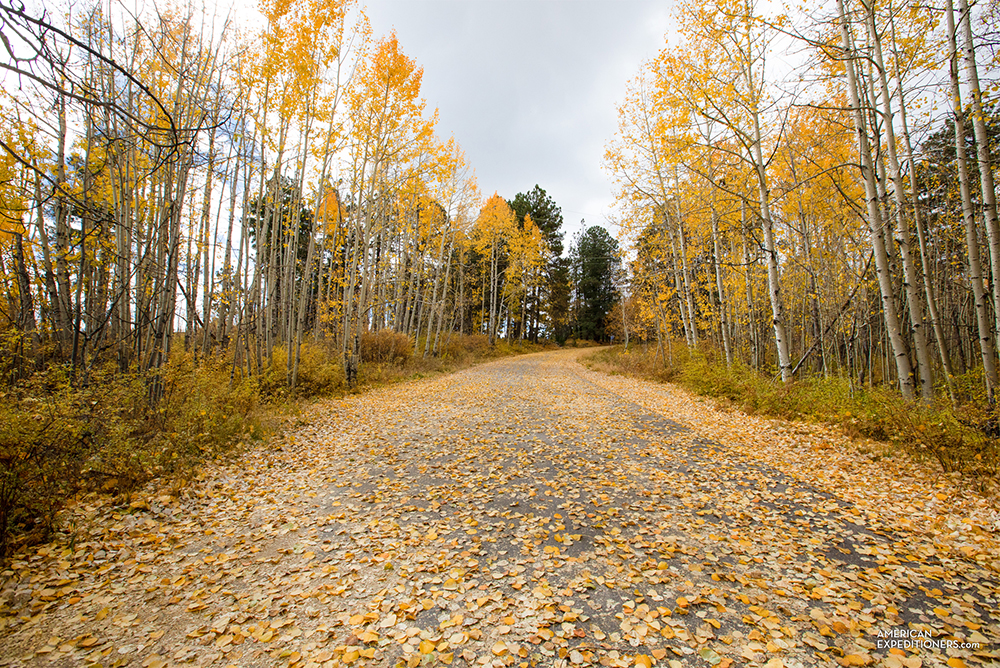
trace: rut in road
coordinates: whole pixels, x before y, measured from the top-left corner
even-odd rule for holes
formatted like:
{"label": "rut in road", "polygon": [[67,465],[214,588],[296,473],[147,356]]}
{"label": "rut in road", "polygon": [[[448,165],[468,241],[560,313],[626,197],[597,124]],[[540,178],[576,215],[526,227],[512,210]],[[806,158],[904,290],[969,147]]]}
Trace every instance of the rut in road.
{"label": "rut in road", "polygon": [[[587,371],[571,349],[503,360],[449,375],[319,404],[282,443],[255,451],[207,476],[179,499],[163,497],[93,525],[90,536],[67,551],[56,547],[14,566],[70,581],[63,585],[13,578],[4,591],[13,611],[3,632],[18,654],[0,665],[77,665],[83,656],[100,665],[434,665],[844,665],[933,666],[961,657],[966,665],[991,665],[1000,647],[997,571],[971,541],[951,550],[937,532],[906,526],[893,503],[863,504],[844,489],[884,493],[889,484],[878,463],[839,472],[844,491],[777,459],[707,437],[703,414],[678,405],[678,390]],[[884,645],[904,632],[937,645],[891,655]]]}

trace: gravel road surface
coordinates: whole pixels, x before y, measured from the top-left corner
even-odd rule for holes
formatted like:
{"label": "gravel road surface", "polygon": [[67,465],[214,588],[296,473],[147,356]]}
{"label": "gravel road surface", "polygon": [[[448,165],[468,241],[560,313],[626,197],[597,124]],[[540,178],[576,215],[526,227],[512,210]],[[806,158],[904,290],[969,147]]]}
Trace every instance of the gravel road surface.
{"label": "gravel road surface", "polygon": [[0,666],[428,666],[885,666],[994,665],[1000,655],[998,529],[996,502],[978,497],[927,465],[887,456],[875,444],[857,444],[827,428],[766,420],[714,408],[679,389],[590,371],[579,362],[580,350],[561,350],[496,361],[456,373],[315,404],[283,438],[210,468],[177,494],[154,493],[117,508],[82,504],[67,516],[73,532],[8,564],[0,594]]}

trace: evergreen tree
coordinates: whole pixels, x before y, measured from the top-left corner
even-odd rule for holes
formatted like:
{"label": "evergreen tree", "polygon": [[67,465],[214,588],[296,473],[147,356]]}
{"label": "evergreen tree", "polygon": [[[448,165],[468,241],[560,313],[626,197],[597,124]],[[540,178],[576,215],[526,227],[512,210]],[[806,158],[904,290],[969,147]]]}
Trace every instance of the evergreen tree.
{"label": "evergreen tree", "polygon": [[529,193],[519,193],[508,203],[514,213],[516,219],[522,226],[527,214],[542,234],[548,247],[548,261],[545,268],[545,279],[542,285],[525,296],[527,316],[527,337],[536,342],[543,329],[549,336],[565,340],[565,328],[569,291],[568,272],[563,259],[563,220],[561,209],[537,183]]}
{"label": "evergreen tree", "polygon": [[571,250],[571,270],[574,288],[575,330],[577,338],[605,340],[606,317],[618,299],[618,293],[614,279],[620,267],[617,242],[602,226],[590,226],[576,240]]}

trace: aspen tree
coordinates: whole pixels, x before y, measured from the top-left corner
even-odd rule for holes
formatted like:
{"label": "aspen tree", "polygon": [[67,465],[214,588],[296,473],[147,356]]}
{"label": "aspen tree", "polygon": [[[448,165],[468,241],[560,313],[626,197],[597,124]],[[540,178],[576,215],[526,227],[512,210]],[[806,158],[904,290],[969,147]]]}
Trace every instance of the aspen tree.
{"label": "aspen tree", "polygon": [[873,63],[878,76],[879,83],[890,175],[893,185],[897,228],[900,232],[901,238],[898,243],[904,271],[904,285],[919,373],[920,393],[922,400],[930,402],[934,395],[932,374],[923,321],[924,315],[918,285],[918,279],[911,252],[912,245],[909,228],[905,215],[906,201],[901,171],[896,149],[897,143],[894,128],[894,116],[882,52],[881,41],[875,22],[874,0],[870,0],[871,4],[865,7],[868,36],[872,47]]}
{"label": "aspen tree", "polygon": [[[501,260],[506,258],[507,241],[511,236],[516,224],[512,211],[504,199],[496,193],[488,199],[480,213],[473,228],[473,244],[481,256],[488,257],[489,272],[486,278],[489,296],[489,318],[486,332],[492,346],[495,342],[500,321],[499,306],[503,304],[499,294],[502,287],[500,266]],[[484,297],[484,307],[487,302]]]}
{"label": "aspen tree", "polygon": [[[986,126],[972,28],[972,17],[968,0],[959,0],[959,20],[963,37],[961,49],[966,72],[971,105],[971,118],[977,145],[977,156],[980,178],[980,190],[982,198],[982,214],[989,243],[991,271],[990,291],[992,295],[996,332],[1000,332],[1000,290],[997,285],[1000,281],[1000,221],[998,217],[992,161],[990,154],[990,138]],[[946,12],[953,12],[952,7],[947,7]]]}
{"label": "aspen tree", "polygon": [[858,79],[855,68],[856,56],[850,33],[850,26],[843,0],[838,0],[841,46],[844,58],[851,107],[854,113],[855,128],[861,160],[861,176],[865,186],[868,218],[882,301],[883,315],[895,362],[900,390],[906,400],[914,399],[912,370],[900,327],[885,242],[885,227],[879,202],[878,189],[863,109],[860,102]]}
{"label": "aspen tree", "polygon": [[995,352],[988,314],[989,298],[984,286],[975,214],[970,191],[965,144],[965,127],[959,80],[957,38],[952,0],[946,0],[945,11],[949,50],[949,65],[953,122],[955,130],[955,142],[962,208],[962,214],[966,232],[966,242],[969,264],[969,280],[972,284],[980,350],[985,375],[987,399],[992,403],[998,383]]}
{"label": "aspen tree", "polygon": [[694,113],[725,128],[742,150],[738,156],[754,174],[767,266],[768,288],[772,313],[772,324],[780,374],[783,383],[792,381],[790,349],[780,277],[778,253],[771,210],[771,190],[763,148],[764,134],[762,115],[773,104],[767,99],[763,66],[770,44],[766,23],[756,13],[755,3],[733,0],[711,6],[685,7],[683,33],[687,41],[683,70],[684,86],[681,91]]}
{"label": "aspen tree", "polygon": [[899,101],[900,121],[903,142],[904,158],[908,166],[909,190],[909,201],[918,240],[918,245],[921,261],[921,275],[928,313],[934,333],[949,395],[955,401],[953,373],[938,310],[938,303],[933,284],[921,207],[918,201],[919,185],[917,181],[917,170],[908,123],[903,79],[900,65],[901,55],[896,30],[896,25],[890,11],[890,21],[892,45],[892,59]]}

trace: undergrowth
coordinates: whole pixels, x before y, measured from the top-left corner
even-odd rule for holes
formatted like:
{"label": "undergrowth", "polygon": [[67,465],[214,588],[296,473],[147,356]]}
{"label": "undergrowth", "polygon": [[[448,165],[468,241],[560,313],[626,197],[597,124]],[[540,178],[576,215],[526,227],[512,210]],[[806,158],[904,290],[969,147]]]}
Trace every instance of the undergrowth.
{"label": "undergrowth", "polygon": [[16,382],[0,383],[0,558],[20,545],[45,541],[54,527],[59,510],[73,499],[93,493],[122,499],[153,478],[181,486],[202,463],[227,455],[280,430],[282,415],[299,411],[305,401],[322,396],[340,396],[366,388],[457,369],[494,358],[543,350],[548,345],[500,341],[491,347],[486,336],[452,334],[441,339],[438,354],[424,356],[425,338],[415,342],[403,334],[386,331],[366,334],[360,341],[361,371],[357,388],[347,388],[339,347],[331,342],[307,341],[300,348],[296,389],[288,389],[288,349],[275,347],[270,364],[251,377],[233,369],[232,354],[196,359],[192,353],[177,352],[159,371],[122,373],[114,364],[96,365],[74,379],[68,365],[53,364]]}
{"label": "undergrowth", "polygon": [[[230,367],[218,360],[202,360],[196,365],[191,355],[177,354],[163,368],[151,373],[122,373],[110,364],[89,369],[86,379],[71,381],[69,367],[55,364],[22,381],[0,388],[0,556],[18,543],[43,541],[51,531],[57,512],[70,498],[90,492],[114,495],[126,494],[153,478],[183,476],[199,463],[228,452],[239,443],[263,437],[271,430],[271,413],[261,400],[258,380],[246,378],[230,383]],[[155,392],[162,396],[157,402],[150,398]]]}
{"label": "undergrowth", "polygon": [[[421,335],[414,346],[412,340],[398,333],[411,345],[406,355],[397,355],[393,363],[389,363],[375,355],[367,365],[362,366],[359,376],[361,387],[373,386],[442,373],[448,373],[475,364],[499,358],[558,348],[556,344],[512,341],[498,339],[491,347],[488,336],[452,333],[451,335],[443,334],[439,341],[437,355],[433,354],[433,337],[429,349],[425,337]],[[361,359],[366,360],[365,340],[361,339]],[[377,350],[384,349],[380,345]]]}
{"label": "undergrowth", "polygon": [[676,346],[669,361],[657,355],[654,347],[634,347],[627,351],[618,346],[590,353],[584,360],[592,368],[665,382],[674,382],[700,395],[712,397],[737,406],[746,412],[791,420],[804,420],[838,425],[851,437],[861,436],[890,443],[920,458],[934,458],[945,472],[958,472],[975,480],[984,488],[987,481],[996,477],[1000,468],[1000,440],[997,428],[999,414],[997,410],[971,393],[964,395],[966,400],[956,407],[944,398],[928,404],[904,401],[895,388],[860,386],[843,377],[808,377],[786,384],[739,363],[729,366],[713,351],[688,351],[684,346]]}

